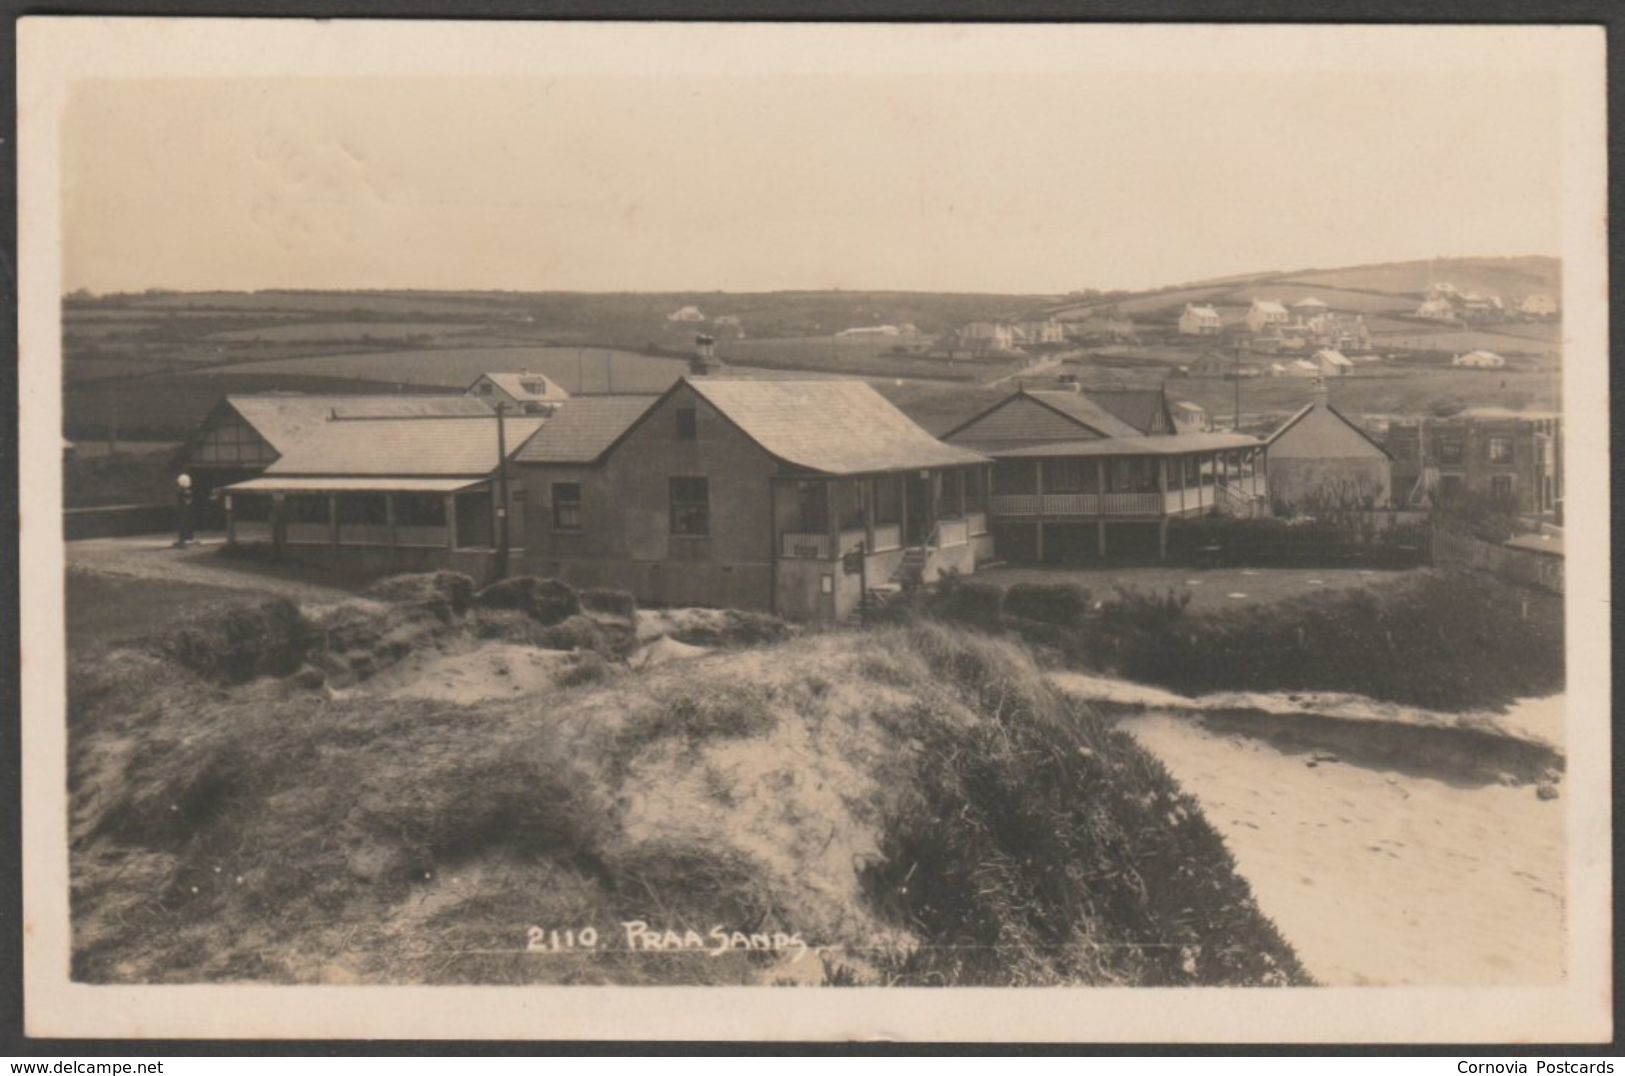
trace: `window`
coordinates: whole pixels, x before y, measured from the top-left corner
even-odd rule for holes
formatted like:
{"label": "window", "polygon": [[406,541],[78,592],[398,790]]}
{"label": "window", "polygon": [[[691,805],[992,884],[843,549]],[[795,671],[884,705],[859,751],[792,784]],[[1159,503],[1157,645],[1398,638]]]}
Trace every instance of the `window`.
{"label": "window", "polygon": [[827,502],[825,485],[820,482],[797,482],[796,489],[799,522],[798,528],[801,533],[824,533],[828,528]]}
{"label": "window", "polygon": [[670,498],[670,526],[672,535],[689,536],[709,536],[709,504],[708,479],[701,477],[674,477],[669,480]]}
{"label": "window", "polygon": [[581,485],[575,482],[554,482],[552,486],[553,525],[555,530],[576,531],[581,530]]}
{"label": "window", "polygon": [[1083,485],[1083,470],[1082,461],[1075,459],[1058,459],[1045,462],[1045,492],[1074,493],[1082,491]]}
{"label": "window", "polygon": [[1495,475],[1490,478],[1490,492],[1492,500],[1502,503],[1511,502],[1513,498],[1513,478],[1509,475]]}
{"label": "window", "polygon": [[327,497],[323,495],[296,494],[287,496],[285,503],[285,512],[289,523],[329,523],[330,504]]}
{"label": "window", "polygon": [[398,526],[407,527],[441,527],[446,525],[446,506],[444,497],[440,494],[422,493],[403,493],[395,495],[395,519]]}
{"label": "window", "polygon": [[338,517],[341,524],[382,526],[387,523],[387,512],[385,495],[380,493],[340,493],[337,498]]}
{"label": "window", "polygon": [[678,440],[697,440],[697,416],[695,408],[679,408],[675,411],[677,436]]}
{"label": "window", "polygon": [[491,395],[493,391],[493,387],[491,383],[487,381],[481,381],[476,388],[477,395],[487,396]]}
{"label": "window", "polygon": [[1487,449],[1489,462],[1496,464],[1509,464],[1513,462],[1513,448],[1512,439],[1505,437],[1490,437]]}
{"label": "window", "polygon": [[1460,464],[1463,459],[1463,442],[1458,438],[1441,438],[1438,443],[1438,461],[1442,464]]}

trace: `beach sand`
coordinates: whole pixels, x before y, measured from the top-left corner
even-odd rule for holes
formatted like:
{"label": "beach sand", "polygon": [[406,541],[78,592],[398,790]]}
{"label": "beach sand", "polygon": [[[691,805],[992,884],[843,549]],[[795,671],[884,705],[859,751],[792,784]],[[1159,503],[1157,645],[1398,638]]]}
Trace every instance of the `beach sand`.
{"label": "beach sand", "polygon": [[[1258,739],[1209,731],[1197,717],[1149,712],[1125,717],[1120,724],[1162,760],[1182,786],[1199,800],[1209,820],[1223,836],[1260,902],[1318,980],[1329,985],[1534,985],[1558,982],[1564,975],[1564,811],[1562,799],[1540,800],[1533,785],[1477,784],[1395,773],[1281,751]],[[1530,708],[1540,722],[1562,708],[1560,700],[1537,700]]]}

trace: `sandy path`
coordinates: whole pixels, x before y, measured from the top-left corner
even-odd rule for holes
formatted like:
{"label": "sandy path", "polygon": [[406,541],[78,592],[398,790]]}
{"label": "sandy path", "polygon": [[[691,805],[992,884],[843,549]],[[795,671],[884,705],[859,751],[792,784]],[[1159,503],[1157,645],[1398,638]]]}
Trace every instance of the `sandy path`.
{"label": "sandy path", "polygon": [[1310,767],[1308,755],[1285,755],[1262,741],[1207,731],[1196,718],[1147,713],[1123,718],[1120,724],[1163,761],[1180,784],[1200,801],[1209,820],[1224,837],[1265,912],[1272,917],[1315,977],[1328,985],[1397,984],[1453,985],[1536,984],[1560,980],[1564,972],[1564,813],[1561,800],[1541,801],[1532,786],[1466,786],[1323,760]]}
{"label": "sandy path", "polygon": [[224,539],[206,539],[183,550],[174,549],[168,536],[143,536],[120,538],[89,539],[66,543],[66,569],[125,577],[182,582],[260,592],[301,601],[333,601],[353,597],[352,593],[340,588],[273,575],[255,569],[254,563],[226,560],[216,556]]}

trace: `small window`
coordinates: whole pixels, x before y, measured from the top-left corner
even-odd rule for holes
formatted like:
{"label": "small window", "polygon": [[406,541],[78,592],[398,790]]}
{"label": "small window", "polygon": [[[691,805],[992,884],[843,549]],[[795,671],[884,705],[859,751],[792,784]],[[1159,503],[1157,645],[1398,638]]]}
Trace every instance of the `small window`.
{"label": "small window", "polygon": [[1511,438],[1501,437],[1490,437],[1488,443],[1488,456],[1489,462],[1499,464],[1508,464],[1513,462],[1513,446]]}
{"label": "small window", "polygon": [[697,416],[695,408],[677,408],[676,413],[676,419],[677,439],[682,440],[697,440]]}
{"label": "small window", "polygon": [[1463,444],[1461,440],[1456,438],[1444,438],[1438,442],[1438,461],[1443,464],[1460,464],[1463,459]]}
{"label": "small window", "polygon": [[1083,472],[1082,461],[1075,459],[1058,459],[1046,462],[1045,488],[1046,492],[1065,493],[1081,492],[1083,486]]}
{"label": "small window", "polygon": [[1511,475],[1496,475],[1491,477],[1490,484],[1490,491],[1492,499],[1497,502],[1504,504],[1513,500],[1513,480]]}
{"label": "small window", "polygon": [[493,389],[492,383],[483,381],[477,385],[476,390],[477,394],[484,396],[492,395]]}
{"label": "small window", "polygon": [[554,482],[552,486],[553,522],[555,530],[570,531],[577,531],[581,529],[581,487],[579,483],[571,482]]}
{"label": "small window", "polygon": [[693,536],[709,536],[709,504],[708,479],[701,477],[672,477],[670,481],[670,525],[672,535]]}

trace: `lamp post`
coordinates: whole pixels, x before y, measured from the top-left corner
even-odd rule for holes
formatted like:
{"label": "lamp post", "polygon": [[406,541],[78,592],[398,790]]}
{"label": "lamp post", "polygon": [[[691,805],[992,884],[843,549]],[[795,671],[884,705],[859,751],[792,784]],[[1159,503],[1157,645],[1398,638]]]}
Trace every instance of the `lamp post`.
{"label": "lamp post", "polygon": [[192,481],[188,474],[182,473],[177,478],[177,522],[178,536],[174,548],[183,548],[193,540]]}
{"label": "lamp post", "polygon": [[498,456],[496,517],[498,529],[495,574],[497,579],[507,578],[510,553],[510,525],[508,516],[509,498],[505,428],[506,401],[496,404]]}

